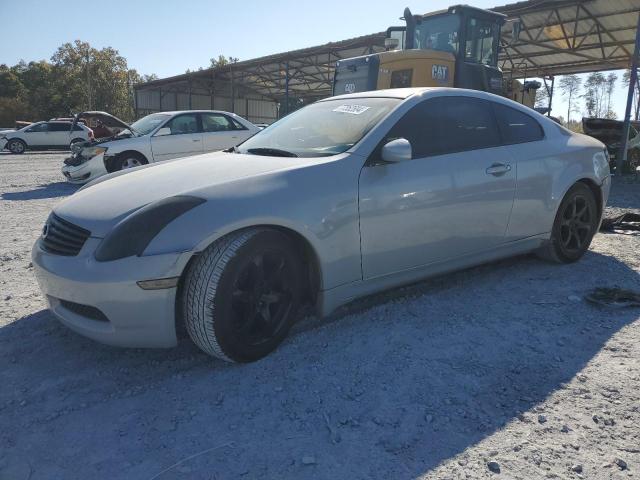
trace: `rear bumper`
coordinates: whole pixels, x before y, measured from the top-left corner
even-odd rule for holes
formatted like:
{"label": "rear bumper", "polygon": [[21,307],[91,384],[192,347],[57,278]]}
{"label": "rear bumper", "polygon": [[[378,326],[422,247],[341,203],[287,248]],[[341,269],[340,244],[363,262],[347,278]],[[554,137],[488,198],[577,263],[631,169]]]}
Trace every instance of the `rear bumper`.
{"label": "rear bumper", "polygon": [[142,280],[179,276],[188,258],[188,254],[170,254],[142,257],[132,257],[111,262],[97,262],[92,255],[101,239],[89,238],[77,257],[69,257],[51,254],[43,250],[37,241],[32,250],[32,259],[38,283],[53,314],[66,326],[84,336],[109,345],[128,347],[171,347],[176,345],[175,314],[176,288],[157,290],[143,290],[135,282]]}
{"label": "rear bumper", "polygon": [[62,168],[62,172],[65,177],[70,183],[83,184],[93,180],[107,173],[103,160],[103,153],[92,158],[86,162],[78,166],[64,165]]}

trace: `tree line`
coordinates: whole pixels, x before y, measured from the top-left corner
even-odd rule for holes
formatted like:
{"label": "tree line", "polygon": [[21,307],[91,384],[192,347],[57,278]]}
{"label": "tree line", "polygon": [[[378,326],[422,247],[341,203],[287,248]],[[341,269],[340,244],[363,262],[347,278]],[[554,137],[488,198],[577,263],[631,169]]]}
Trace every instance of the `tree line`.
{"label": "tree line", "polygon": [[128,67],[126,59],[110,46],[99,50],[93,47],[88,42],[77,41],[61,45],[49,60],[27,62],[21,61],[12,66],[0,63],[0,126],[12,126],[16,120],[35,121],[44,120],[56,117],[67,117],[82,110],[104,110],[126,120],[134,120],[133,85],[155,79],[155,75],[141,75],[134,69]]}
{"label": "tree line", "polygon": [[[581,113],[587,117],[616,119],[617,117],[612,105],[612,96],[618,84],[619,77],[614,71],[606,74],[600,72],[593,72],[584,79],[578,75],[568,75],[560,77],[557,87],[567,103],[566,123],[572,123],[571,117],[572,113]],[[536,94],[536,107],[544,107],[548,106],[548,95],[544,85]],[[637,120],[640,113],[640,104],[637,99],[640,93],[637,89],[633,101],[635,116]],[[626,70],[622,78],[622,86],[629,87],[630,71]]]}

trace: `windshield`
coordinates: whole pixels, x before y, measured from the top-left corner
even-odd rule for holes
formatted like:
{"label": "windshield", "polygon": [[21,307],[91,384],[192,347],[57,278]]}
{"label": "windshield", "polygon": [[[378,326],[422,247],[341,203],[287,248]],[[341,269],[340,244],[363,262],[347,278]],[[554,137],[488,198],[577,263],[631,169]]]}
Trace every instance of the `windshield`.
{"label": "windshield", "polygon": [[146,135],[150,133],[158,126],[169,118],[171,116],[168,114],[157,113],[153,114],[150,114],[131,124],[131,129],[137,134],[142,135]]}
{"label": "windshield", "polygon": [[396,98],[353,98],[329,100],[315,103],[294,112],[280,120],[266,129],[261,131],[235,149],[241,153],[287,156],[309,157],[328,156],[342,153],[354,145],[390,111],[402,101]]}
{"label": "windshield", "polygon": [[453,53],[455,54],[458,50],[458,35],[460,19],[458,15],[450,14],[444,14],[431,17],[426,17],[418,21],[415,27],[413,48],[427,50],[435,50]]}

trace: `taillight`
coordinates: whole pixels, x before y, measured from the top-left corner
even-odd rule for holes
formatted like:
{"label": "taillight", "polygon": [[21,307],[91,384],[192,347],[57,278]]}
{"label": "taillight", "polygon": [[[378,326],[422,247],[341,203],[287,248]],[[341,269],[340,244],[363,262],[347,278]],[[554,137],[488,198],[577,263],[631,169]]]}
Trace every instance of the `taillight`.
{"label": "taillight", "polygon": [[93,130],[89,129],[89,133],[88,135],[90,139],[94,139],[94,135]]}

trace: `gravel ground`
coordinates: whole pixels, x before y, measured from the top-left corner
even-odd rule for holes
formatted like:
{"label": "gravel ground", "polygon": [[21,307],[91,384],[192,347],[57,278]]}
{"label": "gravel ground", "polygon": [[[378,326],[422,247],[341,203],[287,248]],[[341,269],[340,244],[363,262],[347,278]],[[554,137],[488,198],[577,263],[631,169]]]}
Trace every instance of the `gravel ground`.
{"label": "gravel ground", "polygon": [[[640,237],[597,234],[589,253],[577,264],[557,267],[527,256],[479,267],[364,300],[325,320],[304,319],[279,351],[252,365],[231,365],[206,357],[186,340],[173,350],[117,349],[100,345],[64,329],[44,308],[30,265],[30,250],[52,205],[75,190],[64,182],[59,172],[63,154],[46,153],[17,156],[0,154],[0,438],[0,479],[90,479],[363,478],[540,478],[640,478],[640,310],[598,310],[581,298],[596,286],[620,286],[640,290]],[[615,183],[608,213],[640,207],[640,184]]]}

